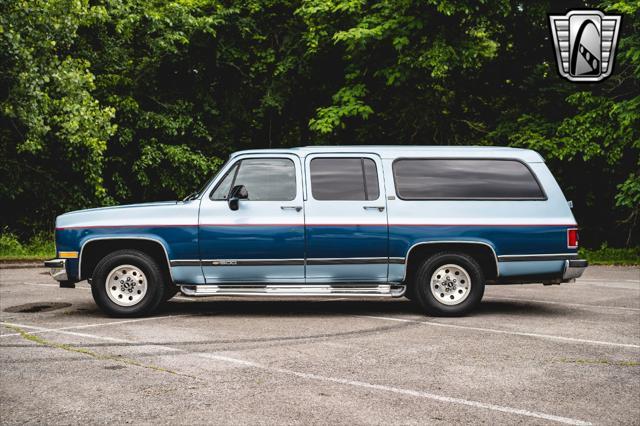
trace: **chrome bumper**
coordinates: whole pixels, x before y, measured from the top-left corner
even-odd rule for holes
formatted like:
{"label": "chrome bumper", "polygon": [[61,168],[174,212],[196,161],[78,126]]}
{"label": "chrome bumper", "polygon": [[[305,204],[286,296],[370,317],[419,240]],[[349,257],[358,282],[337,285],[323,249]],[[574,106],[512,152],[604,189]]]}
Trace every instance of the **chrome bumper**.
{"label": "chrome bumper", "polygon": [[566,282],[567,281],[571,281],[581,276],[588,265],[588,261],[580,259],[575,259],[571,260],[565,260],[565,267],[564,265],[562,280]]}
{"label": "chrome bumper", "polygon": [[66,267],[66,259],[53,259],[44,262],[44,266],[50,269],[50,273],[51,277],[58,281],[67,281],[68,277]]}

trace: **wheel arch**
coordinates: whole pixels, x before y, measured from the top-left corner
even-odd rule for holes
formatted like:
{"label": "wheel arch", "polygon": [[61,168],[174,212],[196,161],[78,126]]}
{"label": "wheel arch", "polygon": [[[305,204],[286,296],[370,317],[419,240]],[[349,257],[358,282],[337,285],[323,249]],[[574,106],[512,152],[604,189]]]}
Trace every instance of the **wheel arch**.
{"label": "wheel arch", "polygon": [[90,238],[83,242],[80,249],[78,264],[78,276],[80,280],[90,278],[98,262],[107,254],[117,250],[126,249],[137,249],[153,257],[167,273],[172,282],[170,263],[168,251],[165,243],[161,239],[150,237],[126,236],[108,236]]}
{"label": "wheel arch", "polygon": [[499,275],[498,258],[495,249],[492,244],[482,241],[453,241],[429,241],[416,243],[410,247],[405,258],[405,264],[403,282],[410,283],[413,276],[421,261],[439,252],[446,251],[457,251],[472,256],[480,265],[487,279],[496,279]]}

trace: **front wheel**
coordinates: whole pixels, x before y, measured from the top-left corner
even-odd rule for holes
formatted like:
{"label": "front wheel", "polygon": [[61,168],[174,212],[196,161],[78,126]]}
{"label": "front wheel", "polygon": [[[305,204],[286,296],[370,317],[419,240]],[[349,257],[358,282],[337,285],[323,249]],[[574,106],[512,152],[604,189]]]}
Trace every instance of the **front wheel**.
{"label": "front wheel", "polygon": [[122,317],[140,316],[152,313],[165,298],[165,293],[167,286],[165,275],[156,261],[146,253],[136,250],[120,250],[107,255],[99,262],[94,271],[92,281],[92,295],[97,305],[108,315]]}
{"label": "front wheel", "polygon": [[474,258],[463,253],[443,252],[434,255],[424,261],[418,269],[413,285],[417,301],[428,315],[443,316],[461,316],[467,314],[479,304],[483,296],[485,284],[482,269]]}

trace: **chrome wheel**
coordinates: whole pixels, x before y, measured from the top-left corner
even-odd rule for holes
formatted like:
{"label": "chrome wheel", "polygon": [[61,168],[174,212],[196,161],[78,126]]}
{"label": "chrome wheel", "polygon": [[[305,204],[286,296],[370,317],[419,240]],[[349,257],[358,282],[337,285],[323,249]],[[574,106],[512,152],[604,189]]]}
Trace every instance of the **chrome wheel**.
{"label": "chrome wheel", "polygon": [[430,288],[435,299],[442,304],[451,306],[459,304],[466,300],[470,293],[472,283],[468,272],[460,266],[455,264],[446,264],[437,268],[436,271],[432,274]]}
{"label": "chrome wheel", "polygon": [[106,291],[107,295],[111,301],[120,306],[132,306],[137,304],[143,299],[147,292],[148,287],[147,278],[140,268],[132,265],[120,265],[112,270],[108,275],[105,284]]}

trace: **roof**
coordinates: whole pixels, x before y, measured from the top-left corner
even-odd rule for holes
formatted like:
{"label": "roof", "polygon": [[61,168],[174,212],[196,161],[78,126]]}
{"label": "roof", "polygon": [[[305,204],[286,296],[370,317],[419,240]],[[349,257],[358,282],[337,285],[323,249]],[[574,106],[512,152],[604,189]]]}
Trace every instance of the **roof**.
{"label": "roof", "polygon": [[231,158],[239,155],[254,154],[280,154],[284,153],[296,155],[302,158],[310,154],[319,153],[369,153],[378,154],[380,157],[390,159],[402,157],[439,157],[500,158],[515,158],[527,162],[543,162],[544,160],[536,151],[518,148],[489,146],[433,146],[385,145],[353,145],[351,146],[311,146],[276,149],[260,149],[239,151],[232,154]]}

